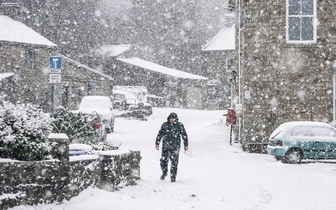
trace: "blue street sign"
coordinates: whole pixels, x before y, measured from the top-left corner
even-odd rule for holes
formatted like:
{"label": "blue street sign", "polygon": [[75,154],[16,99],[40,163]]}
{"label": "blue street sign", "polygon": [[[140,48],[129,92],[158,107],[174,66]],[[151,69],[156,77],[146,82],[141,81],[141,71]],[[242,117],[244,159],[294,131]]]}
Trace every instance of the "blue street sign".
{"label": "blue street sign", "polygon": [[61,57],[57,56],[51,56],[50,59],[50,69],[61,69],[62,65],[62,61]]}

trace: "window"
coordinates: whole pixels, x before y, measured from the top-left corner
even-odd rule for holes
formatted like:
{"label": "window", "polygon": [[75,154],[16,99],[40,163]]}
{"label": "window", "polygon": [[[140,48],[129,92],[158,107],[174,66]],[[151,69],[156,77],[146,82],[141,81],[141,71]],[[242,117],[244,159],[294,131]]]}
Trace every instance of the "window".
{"label": "window", "polygon": [[287,19],[286,17],[287,25],[287,43],[312,43],[316,42],[316,0],[287,0]]}
{"label": "window", "polygon": [[34,64],[35,54],[34,49],[27,49],[26,52],[26,64],[27,68],[33,69],[34,68]]}
{"label": "window", "polygon": [[240,22],[240,29],[243,29],[245,26],[245,11],[239,11],[240,15],[239,14]]}
{"label": "window", "polygon": [[314,136],[319,137],[335,137],[336,135],[335,131],[334,131],[331,129],[323,127],[314,127],[312,130],[314,134]]}
{"label": "window", "polygon": [[226,59],[226,71],[229,72],[233,71],[235,68],[234,62],[234,58],[233,57],[229,57],[227,58]]}
{"label": "window", "polygon": [[87,82],[87,95],[95,95],[96,93],[96,88],[94,82]]}

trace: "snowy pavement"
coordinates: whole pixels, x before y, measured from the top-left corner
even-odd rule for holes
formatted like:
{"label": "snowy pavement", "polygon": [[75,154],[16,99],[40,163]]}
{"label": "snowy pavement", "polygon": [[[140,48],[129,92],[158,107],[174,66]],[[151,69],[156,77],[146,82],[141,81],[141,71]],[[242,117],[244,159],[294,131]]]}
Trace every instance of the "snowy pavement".
{"label": "snowy pavement", "polygon": [[[133,150],[140,150],[142,155],[141,166],[141,178],[136,186],[129,186],[115,192],[109,192],[94,188],[89,188],[76,197],[59,205],[51,204],[31,207],[27,206],[20,206],[11,209],[20,210],[102,210],[108,209],[125,210],[137,209],[142,210],[185,210],[189,209],[202,210],[284,210],[326,210],[335,209],[336,203],[335,197],[336,193],[336,163],[310,162],[298,165],[283,164],[266,154],[253,154],[243,152],[238,144],[229,145],[229,127],[224,125],[224,111],[212,111],[163,108],[154,108],[154,113],[145,121],[117,118],[114,133],[108,135],[108,141],[116,145]],[[184,124],[189,136],[189,148],[194,156],[190,157],[180,152],[179,166],[176,183],[171,183],[168,178],[164,181],[159,179],[161,173],[159,164],[160,152],[155,149],[154,144],[157,133],[161,125],[172,110],[178,114],[180,121]]]}

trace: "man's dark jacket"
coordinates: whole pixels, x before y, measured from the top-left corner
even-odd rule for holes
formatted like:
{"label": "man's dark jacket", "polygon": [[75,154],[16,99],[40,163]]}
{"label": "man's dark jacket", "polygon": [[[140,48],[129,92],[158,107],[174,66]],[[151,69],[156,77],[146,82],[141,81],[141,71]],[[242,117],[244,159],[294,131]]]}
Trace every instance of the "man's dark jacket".
{"label": "man's dark jacket", "polygon": [[[157,136],[156,141],[156,145],[159,145],[162,138],[163,144],[162,149],[179,149],[180,147],[181,142],[181,138],[183,139],[183,143],[186,148],[188,145],[188,137],[185,129],[183,124],[182,123],[178,121],[178,118],[176,113],[171,113],[167,118],[167,122],[164,122],[161,127]],[[169,121],[170,118],[174,118],[175,122],[171,124]]]}

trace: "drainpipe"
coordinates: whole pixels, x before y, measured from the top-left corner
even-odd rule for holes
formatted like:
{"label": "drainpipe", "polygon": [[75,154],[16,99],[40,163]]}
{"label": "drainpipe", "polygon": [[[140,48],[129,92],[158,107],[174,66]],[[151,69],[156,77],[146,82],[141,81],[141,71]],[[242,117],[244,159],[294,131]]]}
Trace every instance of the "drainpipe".
{"label": "drainpipe", "polygon": [[[236,0],[237,3],[238,1],[238,104],[241,104],[241,75],[242,77],[241,68],[241,2],[240,0]],[[241,142],[241,120],[242,120],[241,116],[239,116],[238,125],[238,141]]]}

